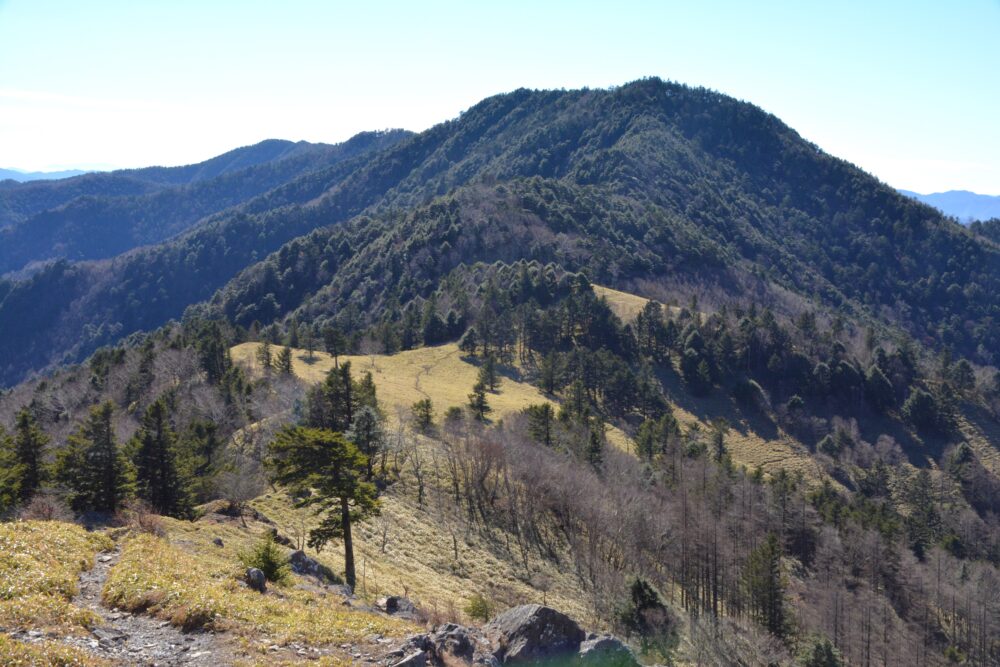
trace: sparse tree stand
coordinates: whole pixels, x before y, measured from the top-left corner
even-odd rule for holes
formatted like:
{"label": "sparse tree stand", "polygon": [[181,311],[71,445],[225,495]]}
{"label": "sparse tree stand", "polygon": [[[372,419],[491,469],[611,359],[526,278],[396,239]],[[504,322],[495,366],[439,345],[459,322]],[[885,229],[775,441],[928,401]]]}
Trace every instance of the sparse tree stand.
{"label": "sparse tree stand", "polygon": [[328,430],[294,426],[286,428],[279,432],[270,447],[268,462],[273,481],[284,486],[296,500],[296,506],[313,508],[322,518],[319,526],[310,531],[308,545],[320,551],[331,539],[342,538],[344,542],[346,582],[353,590],[356,584],[353,544],[351,531],[352,523],[379,514],[376,486],[365,480],[367,460],[357,447],[341,434]]}

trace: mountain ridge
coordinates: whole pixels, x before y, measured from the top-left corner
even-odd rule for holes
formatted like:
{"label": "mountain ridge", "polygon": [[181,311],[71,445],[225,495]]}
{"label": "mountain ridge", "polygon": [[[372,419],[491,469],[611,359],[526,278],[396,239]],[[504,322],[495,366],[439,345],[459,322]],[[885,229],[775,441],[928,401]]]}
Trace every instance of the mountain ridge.
{"label": "mountain ridge", "polygon": [[922,194],[906,190],[899,190],[905,195],[927,204],[960,221],[965,224],[976,220],[983,221],[994,218],[1000,218],[1000,196],[978,194],[967,190],[956,190],[927,194]]}
{"label": "mountain ridge", "polygon": [[[605,91],[516,91],[488,98],[456,118],[337,168],[296,178],[250,203],[167,242],[96,264],[67,265],[40,272],[31,280],[1,285],[0,330],[11,340],[25,339],[18,317],[8,317],[27,294],[49,294],[48,323],[30,336],[31,355],[0,350],[0,367],[7,382],[30,368],[84,356],[97,346],[181,316],[185,308],[208,299],[234,277],[296,237],[364,215],[389,219],[470,183],[539,177],[574,189],[593,187],[601,198],[626,198],[627,229],[647,229],[662,257],[703,247],[741,281],[764,279],[767,288],[817,295],[831,308],[852,308],[865,303],[871,318],[896,311],[898,296],[906,291],[925,301],[926,306],[902,312],[900,324],[920,341],[947,344],[971,354],[992,349],[997,333],[987,326],[965,327],[943,319],[960,306],[980,322],[996,313],[989,286],[1000,279],[997,251],[933,212],[909,200],[852,165],[823,153],[771,114],[715,92],[649,79]],[[884,250],[893,243],[931,253],[932,262],[916,264]],[[613,274],[594,276],[614,288],[635,277]],[[952,270],[946,253],[964,257]],[[282,316],[302,304],[279,304]],[[622,235],[607,228],[602,243]],[[947,291],[961,283],[969,296]],[[353,226],[364,227],[371,218],[362,218]],[[876,257],[898,258],[887,265]],[[656,267],[653,259],[639,273]]]}

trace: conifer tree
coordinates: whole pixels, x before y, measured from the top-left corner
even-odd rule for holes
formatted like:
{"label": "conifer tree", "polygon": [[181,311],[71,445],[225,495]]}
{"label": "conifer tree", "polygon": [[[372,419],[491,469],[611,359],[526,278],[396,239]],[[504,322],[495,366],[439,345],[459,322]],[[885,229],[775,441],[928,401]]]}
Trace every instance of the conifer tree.
{"label": "conifer tree", "polygon": [[495,392],[499,382],[496,363],[496,357],[491,354],[486,356],[478,373],[478,381],[488,387],[491,392]]}
{"label": "conifer tree", "polygon": [[745,581],[748,597],[753,614],[762,625],[775,636],[780,638],[784,637],[787,629],[787,616],[785,598],[785,584],[781,568],[781,558],[782,552],[779,539],[774,533],[769,533],[764,542],[751,552],[745,570]]}
{"label": "conifer tree", "polygon": [[414,403],[411,407],[416,428],[422,432],[427,432],[434,426],[434,411],[433,404],[430,398],[424,398]]}
{"label": "conifer tree", "polygon": [[161,398],[150,405],[143,416],[140,429],[134,437],[133,445],[137,495],[148,502],[158,514],[181,516],[189,510],[186,489],[178,469],[176,445],[176,435],[171,426],[168,405]]}
{"label": "conifer tree", "polygon": [[291,375],[293,367],[292,364],[292,353],[291,348],[287,346],[283,346],[278,355],[275,365],[280,374],[287,375]]}
{"label": "conifer tree", "polygon": [[67,491],[70,504],[77,511],[113,512],[133,489],[132,475],[129,463],[115,441],[112,422],[114,405],[109,401],[92,408],[90,414],[69,439],[65,448],[59,452],[56,466],[57,478]]}
{"label": "conifer tree", "polygon": [[338,328],[334,326],[328,326],[323,331],[323,342],[326,352],[334,358],[334,367],[339,369],[339,356],[344,353],[346,342],[342,331]]}
{"label": "conifer tree", "polygon": [[256,351],[256,359],[262,370],[266,373],[270,371],[273,365],[273,355],[270,341],[266,339],[260,343]]}
{"label": "conifer tree", "polygon": [[469,406],[474,416],[481,421],[485,421],[487,414],[492,410],[488,404],[486,396],[486,385],[480,380],[475,383],[472,392],[468,395],[469,401]]}
{"label": "conifer tree", "polygon": [[29,500],[40,488],[47,476],[44,464],[44,452],[49,442],[49,437],[39,428],[31,410],[25,407],[17,414],[13,439],[13,466],[11,472],[16,484],[16,500],[23,502]]}
{"label": "conifer tree", "polygon": [[365,480],[366,458],[357,447],[342,435],[328,430],[299,427],[287,427],[279,433],[269,448],[268,466],[272,472],[273,480],[287,488],[299,507],[312,507],[322,517],[319,526],[310,531],[309,546],[318,550],[333,539],[342,538],[344,542],[346,583],[353,589],[356,585],[356,577],[352,533],[352,524],[369,516],[375,515],[379,512],[376,488],[371,482]]}
{"label": "conifer tree", "polygon": [[367,462],[366,466],[367,478],[372,480],[373,474],[373,463],[378,454],[383,450],[385,443],[385,436],[382,416],[372,407],[366,405],[359,408],[356,412],[350,430],[345,434],[346,438],[354,444],[365,457]]}
{"label": "conifer tree", "polygon": [[528,420],[528,430],[530,435],[538,442],[547,447],[552,447],[554,440],[554,432],[555,412],[551,404],[546,402],[541,404],[533,405],[528,406],[525,410]]}
{"label": "conifer tree", "polygon": [[602,424],[593,424],[590,430],[586,454],[587,461],[596,469],[602,465],[604,457],[604,452],[605,438]]}

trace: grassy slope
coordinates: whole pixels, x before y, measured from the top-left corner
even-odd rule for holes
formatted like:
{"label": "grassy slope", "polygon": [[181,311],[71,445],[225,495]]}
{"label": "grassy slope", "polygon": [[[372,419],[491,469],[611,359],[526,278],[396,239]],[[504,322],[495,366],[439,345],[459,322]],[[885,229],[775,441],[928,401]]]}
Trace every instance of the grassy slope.
{"label": "grassy slope", "polygon": [[[799,472],[807,479],[818,479],[821,473],[819,468],[805,448],[782,430],[763,420],[745,415],[734,405],[732,400],[718,392],[708,397],[697,399],[690,397],[679,383],[667,381],[667,393],[676,417],[686,428],[696,424],[706,427],[712,418],[724,417],[732,427],[726,435],[725,443],[734,462],[752,469],[760,466],[766,471],[783,467],[792,472]],[[633,321],[649,300],[643,297],[594,284],[594,291],[599,296],[605,298],[612,311],[624,322]]]}
{"label": "grassy slope", "polygon": [[[256,537],[253,532],[237,527],[239,523],[226,525],[209,522],[188,522],[163,519],[170,541],[146,534],[130,537],[125,542],[121,560],[111,573],[103,594],[106,604],[129,610],[145,610],[186,629],[208,626],[246,638],[250,649],[265,650],[272,644],[285,645],[294,641],[315,645],[338,645],[344,642],[362,643],[372,634],[401,637],[417,629],[412,624],[343,607],[340,597],[306,585],[304,580],[294,574],[288,586],[272,587],[275,593],[262,596],[240,585],[243,570],[239,558],[239,551],[248,547]],[[225,546],[219,547],[211,542],[222,537]]]}
{"label": "grassy slope", "polygon": [[[478,367],[466,360],[455,343],[440,346],[420,348],[392,355],[342,356],[339,361],[350,361],[355,376],[371,371],[377,388],[379,399],[385,407],[391,421],[395,421],[400,410],[407,415],[413,403],[424,398],[430,398],[439,416],[450,406],[465,406],[478,372]],[[488,402],[493,411],[492,416],[497,419],[518,412],[528,405],[552,401],[531,384],[520,382],[509,374],[505,374],[497,392],[488,394]],[[314,352],[311,361],[306,350],[295,350],[293,356],[293,370],[296,376],[309,383],[317,383],[323,380],[334,364],[333,358],[322,352]],[[245,343],[232,348],[233,361],[254,369],[257,343]],[[628,438],[620,429],[611,428],[608,434],[609,441],[622,448],[628,447]]]}
{"label": "grassy slope", "polygon": [[[526,569],[516,548],[499,532],[489,538],[465,533],[460,521],[439,509],[449,504],[435,501],[435,488],[445,482],[430,480],[424,508],[417,506],[415,480],[405,463],[401,480],[383,496],[383,515],[360,526],[357,534],[359,593],[372,598],[382,594],[408,594],[427,607],[450,615],[475,592],[500,600],[541,602],[544,595],[531,585],[541,577],[549,581],[551,589],[544,597],[550,603],[582,619],[590,620],[586,595],[572,572],[561,572],[554,564],[531,557]],[[416,400],[431,397],[439,416],[450,405],[464,405],[479,368],[465,359],[455,344],[415,349],[393,355],[346,356],[356,375],[370,370],[392,423],[405,414]],[[773,427],[768,438],[738,413],[728,398],[720,396],[692,401],[679,385],[667,387],[677,418],[687,426],[698,424],[707,429],[711,417],[724,415],[733,426],[725,440],[736,463],[772,469],[780,465],[814,479],[820,472],[804,447]],[[496,394],[488,396],[496,419],[516,412],[528,405],[549,400],[537,388],[508,373]],[[254,506],[277,523],[283,534],[295,535],[315,521],[306,511],[292,509],[283,493],[269,493],[254,501]],[[323,352],[293,351],[293,373],[308,383],[320,382],[333,365],[333,359]],[[601,287],[596,289],[622,319],[632,319],[647,301],[641,297]],[[246,343],[232,348],[233,361],[254,370],[256,343]],[[440,459],[440,443],[421,438],[420,447],[432,478],[435,455]],[[319,558],[339,573],[344,568],[339,545],[327,549]],[[632,448],[627,434],[616,428],[609,433],[609,440],[622,448]]]}
{"label": "grassy slope", "polygon": [[[78,590],[78,574],[92,566],[96,552],[111,548],[111,541],[103,535],[87,532],[79,526],[57,522],[27,521],[0,524],[0,626],[8,630],[41,630],[46,633],[83,635],[100,620],[93,613],[74,606],[70,601]],[[27,644],[0,634],[0,665],[77,665],[85,667],[109,664],[77,649],[49,641]]]}

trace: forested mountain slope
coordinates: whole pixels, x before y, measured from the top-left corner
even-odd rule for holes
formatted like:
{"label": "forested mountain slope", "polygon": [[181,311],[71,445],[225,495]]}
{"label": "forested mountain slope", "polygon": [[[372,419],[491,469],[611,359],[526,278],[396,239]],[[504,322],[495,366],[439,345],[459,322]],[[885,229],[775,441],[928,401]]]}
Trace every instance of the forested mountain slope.
{"label": "forested mountain slope", "polygon": [[[850,314],[875,317],[904,329],[920,341],[946,346],[987,363],[996,347],[1000,252],[929,208],[910,201],[854,167],[823,153],[775,118],[748,104],[708,91],[649,79],[606,91],[518,91],[485,100],[457,118],[372,155],[302,177],[176,240],[102,264],[55,267],[29,281],[0,287],[11,294],[0,307],[0,330],[5,342],[0,357],[6,383],[54,360],[86,353],[96,345],[179,316],[186,306],[206,298],[240,271],[297,236],[368,212],[346,232],[331,231],[297,242],[269,262],[280,264],[306,245],[326,270],[288,273],[294,295],[276,299],[275,317],[299,307],[352,250],[384,234],[383,244],[419,243],[393,231],[394,221],[429,215],[410,208],[476,181],[485,188],[451,196],[474,200],[477,192],[489,193],[487,203],[509,180],[517,202],[505,204],[510,211],[540,209],[546,234],[566,233],[567,243],[583,248],[566,266],[586,265],[594,278],[615,286],[680,273],[736,295],[750,276],[764,291],[789,290]],[[24,345],[24,333],[8,328],[28,294],[44,292],[49,300],[30,337],[38,349],[16,357],[8,350]],[[522,192],[529,177],[543,178],[538,202]],[[435,260],[443,241],[435,230],[423,242]],[[467,243],[468,230],[457,224],[448,243]],[[225,293],[261,292],[238,279]],[[266,275],[265,268],[253,268],[247,276]]]}
{"label": "forested mountain slope", "polygon": [[125,177],[160,184],[162,188],[149,193],[117,196],[90,194],[78,196],[61,206],[43,211],[0,232],[0,274],[19,269],[30,263],[59,258],[74,260],[99,259],[115,256],[136,247],[160,242],[185,230],[204,218],[227,208],[234,207],[307,173],[332,166],[344,160],[386,147],[406,135],[399,133],[363,133],[342,144],[331,146],[273,141],[232,152],[201,164],[174,168],[153,168],[115,173]]}
{"label": "forested mountain slope", "polygon": [[177,167],[153,167],[89,173],[67,179],[20,183],[9,181],[0,186],[0,228],[26,219],[45,210],[58,207],[79,196],[117,196],[149,192],[164,186],[188,184],[216,177],[231,172],[330,147],[317,144],[276,140],[267,140],[255,145],[238,148],[200,163]]}

